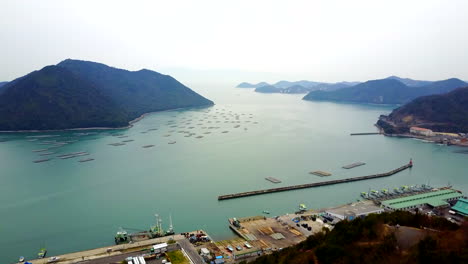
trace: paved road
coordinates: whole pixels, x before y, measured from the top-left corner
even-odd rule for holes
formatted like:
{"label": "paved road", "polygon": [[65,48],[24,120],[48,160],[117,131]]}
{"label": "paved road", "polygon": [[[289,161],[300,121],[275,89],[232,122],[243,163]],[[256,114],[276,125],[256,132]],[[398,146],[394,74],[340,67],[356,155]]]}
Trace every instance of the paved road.
{"label": "paved road", "polygon": [[187,240],[189,239],[182,239],[184,240],[179,240],[178,243],[185,251],[190,258],[193,263],[196,264],[206,264],[198,253],[194,246]]}
{"label": "paved road", "polygon": [[[127,258],[127,257],[131,257],[140,256],[144,253],[149,253],[149,251],[145,252],[139,251],[138,252],[134,252],[128,253],[112,256],[105,257],[91,260],[87,260],[75,263],[86,264],[101,264],[118,263]],[[168,252],[174,251],[180,249],[180,246],[176,244],[171,244],[173,245],[168,245],[167,250],[168,248]],[[162,263],[162,259],[158,260],[154,260],[146,261],[147,264],[158,264]]]}

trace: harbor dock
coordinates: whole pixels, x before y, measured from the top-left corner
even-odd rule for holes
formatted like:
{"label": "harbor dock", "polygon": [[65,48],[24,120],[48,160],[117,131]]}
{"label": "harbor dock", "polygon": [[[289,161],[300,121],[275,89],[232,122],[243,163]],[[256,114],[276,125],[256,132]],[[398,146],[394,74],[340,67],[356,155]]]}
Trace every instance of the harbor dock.
{"label": "harbor dock", "polygon": [[377,132],[367,132],[363,133],[353,133],[349,134],[352,136],[363,135],[380,135],[383,133]]}
{"label": "harbor dock", "polygon": [[412,167],[413,166],[412,162],[409,163],[391,171],[379,174],[376,174],[351,178],[335,180],[314,183],[304,184],[275,188],[260,190],[244,192],[224,195],[218,196],[218,200],[224,200],[237,198],[258,195],[286,191],[301,189],[316,187],[337,184],[365,180],[376,178],[385,177],[390,176]]}
{"label": "harbor dock", "polygon": [[[59,260],[58,263],[63,264],[70,264],[82,262],[89,262],[98,261],[98,259],[103,259],[107,257],[116,256],[126,253],[134,251],[139,251],[145,247],[152,247],[152,245],[162,243],[166,243],[172,239],[178,242],[186,239],[183,235],[177,234],[158,238],[145,240],[128,244],[115,245],[99,248],[71,253],[60,255],[57,256]],[[36,259],[27,261],[33,264],[43,264],[50,263],[48,258],[44,258],[42,259]],[[190,233],[196,233],[199,231],[194,231]]]}

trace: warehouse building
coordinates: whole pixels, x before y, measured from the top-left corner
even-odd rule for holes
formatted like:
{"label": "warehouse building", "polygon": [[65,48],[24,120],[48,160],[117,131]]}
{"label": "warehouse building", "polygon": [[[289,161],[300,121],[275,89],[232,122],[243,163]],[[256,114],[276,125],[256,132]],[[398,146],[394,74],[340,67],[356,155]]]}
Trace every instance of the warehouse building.
{"label": "warehouse building", "polygon": [[348,219],[346,220],[352,220],[356,218],[361,217],[361,218],[373,213],[378,214],[383,212],[383,209],[369,202],[357,202],[359,203],[354,203],[334,208],[328,209],[324,212],[328,215],[342,220]]}
{"label": "warehouse building", "polygon": [[394,211],[395,210],[411,210],[425,206],[429,206],[433,208],[444,207],[449,206],[448,202],[451,201],[457,200],[464,197],[461,192],[451,189],[442,189],[426,193],[417,194],[390,200],[382,201],[382,206],[386,209]]}
{"label": "warehouse building", "polygon": [[468,216],[468,199],[467,199],[461,198],[463,199],[459,199],[455,205],[451,208],[453,210],[459,214],[464,216]]}

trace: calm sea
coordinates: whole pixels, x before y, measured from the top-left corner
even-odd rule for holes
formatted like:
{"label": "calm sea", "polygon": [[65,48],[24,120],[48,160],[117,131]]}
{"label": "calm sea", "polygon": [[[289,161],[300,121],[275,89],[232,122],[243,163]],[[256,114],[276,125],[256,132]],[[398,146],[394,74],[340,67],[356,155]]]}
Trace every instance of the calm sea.
{"label": "calm sea", "polygon": [[[201,86],[193,88],[217,103],[213,107],[162,112],[149,115],[129,130],[99,131],[86,135],[75,132],[45,133],[55,137],[31,138],[42,134],[26,134],[0,135],[5,142],[0,142],[0,258],[3,263],[16,261],[20,255],[30,258],[35,257],[40,247],[47,247],[49,256],[113,244],[113,237],[119,227],[126,227],[128,231],[149,229],[156,213],[162,216],[164,226],[168,227],[171,214],[176,232],[204,229],[215,239],[225,239],[233,235],[227,226],[227,218],[258,215],[264,210],[270,211],[272,216],[295,211],[299,203],[304,203],[310,208],[321,208],[356,201],[362,191],[428,183],[433,186],[444,186],[450,184],[466,193],[468,189],[468,155],[453,152],[460,148],[435,145],[412,139],[401,139],[378,136],[349,136],[353,132],[373,132],[378,115],[389,113],[394,107],[301,101],[302,95],[258,94],[251,90],[219,86],[206,88]],[[386,178],[223,201],[218,201],[217,196],[222,194],[365,175],[389,171],[408,162],[411,157],[415,162],[414,168]],[[50,161],[36,164],[31,161],[46,158],[33,151],[53,147],[54,142],[66,142],[70,143],[47,151],[54,152]],[[59,159],[58,154],[85,151],[91,155],[68,159]],[[365,166],[347,170],[340,167],[358,161],[366,162]],[[334,175],[322,178],[307,173],[315,170],[324,170]],[[270,176],[280,179],[282,183],[274,184],[263,179]],[[81,163],[77,161],[86,157],[96,160]],[[121,146],[108,145],[133,139]],[[156,145],[149,148],[141,148],[145,145]]]}

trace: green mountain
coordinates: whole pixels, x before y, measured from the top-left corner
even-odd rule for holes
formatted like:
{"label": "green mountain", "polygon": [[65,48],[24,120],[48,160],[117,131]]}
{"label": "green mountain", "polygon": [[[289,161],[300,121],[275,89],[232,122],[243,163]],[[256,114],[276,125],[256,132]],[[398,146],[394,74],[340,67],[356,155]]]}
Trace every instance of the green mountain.
{"label": "green mountain", "polygon": [[171,77],[147,70],[132,72],[114,68],[98,63],[73,60],[66,60],[55,66],[49,66],[19,78],[3,86],[3,92],[0,96],[0,130],[48,130],[93,127],[120,127],[127,126],[131,120],[145,113],[176,108],[212,105],[213,102],[197,94]]}
{"label": "green mountain", "polygon": [[345,101],[361,103],[393,104],[401,103],[407,99],[409,91],[408,87],[399,81],[391,79],[385,79],[381,80],[375,80],[369,81],[347,88],[340,89],[335,91],[312,91],[303,98],[305,100],[316,100],[339,101]]}
{"label": "green mountain", "polygon": [[68,59],[58,64],[58,66],[66,68],[81,78],[85,79],[95,85],[115,102],[124,108],[129,114],[131,120],[145,113],[178,108],[194,107],[213,104],[213,102],[199,95],[182,84],[170,76],[144,69],[139,71],[134,72],[110,67],[103,64],[86,61],[72,60]]}
{"label": "green mountain", "polygon": [[412,125],[431,129],[435,131],[444,132],[468,132],[468,87],[465,88],[460,88],[445,94],[420,97],[403,106],[396,109],[388,116],[381,116],[377,124],[383,128],[386,133],[406,133]]}
{"label": "green mountain", "polygon": [[432,94],[438,94],[453,90],[467,85],[466,83],[458,79],[454,78],[442,81],[432,82],[427,85],[416,87],[410,87],[396,79],[389,78],[385,79],[368,81],[348,88],[345,88],[334,91],[312,91],[303,98],[305,100],[316,100],[337,101],[363,103],[388,104],[401,104],[406,103],[417,97]]}

